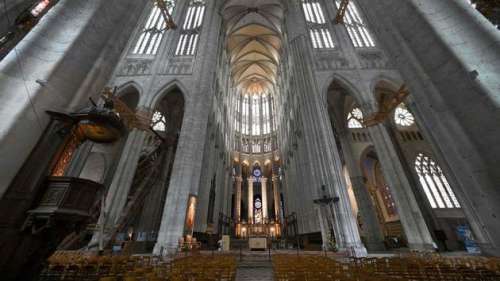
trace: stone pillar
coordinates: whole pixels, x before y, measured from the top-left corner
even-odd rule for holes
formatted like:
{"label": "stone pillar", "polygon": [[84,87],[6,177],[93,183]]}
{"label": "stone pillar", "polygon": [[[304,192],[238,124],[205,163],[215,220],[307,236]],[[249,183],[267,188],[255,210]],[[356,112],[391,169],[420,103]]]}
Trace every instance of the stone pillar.
{"label": "stone pillar", "polygon": [[365,236],[366,240],[365,242],[368,250],[373,251],[373,250],[377,251],[386,249],[383,243],[384,238],[380,223],[377,216],[376,209],[372,201],[370,193],[367,187],[364,182],[364,178],[361,176],[351,176],[350,178],[352,186],[358,205],[359,212],[361,217],[362,227],[362,232]]}
{"label": "stone pillar", "polygon": [[236,222],[240,222],[241,220],[241,203],[242,191],[241,187],[242,183],[242,178],[243,177],[239,176],[235,178],[236,186],[235,206],[236,218]]}
{"label": "stone pillar", "polygon": [[[203,63],[195,64],[193,70],[193,83],[184,84],[185,90],[181,87],[185,98],[185,110],[170,181],[157,242],[153,250],[154,255],[166,255],[176,253],[178,249],[178,240],[184,233],[187,203],[190,195],[199,195],[201,178],[204,170],[203,163],[203,158],[208,132],[207,127],[211,109],[207,104],[211,104],[214,93],[214,82],[212,69],[216,69],[218,44],[222,21],[218,12],[223,1],[206,1],[206,11],[203,31],[200,35],[198,47],[197,56],[207,58]],[[161,64],[166,62],[170,57],[165,53],[161,60],[157,61],[159,69],[165,69]],[[159,91],[165,87],[155,82],[151,84]],[[156,79],[165,79],[163,75],[158,74],[152,81]],[[173,82],[171,86],[183,86],[178,82]],[[167,43],[175,43],[174,40],[163,40]],[[161,101],[153,99],[152,103],[156,104]],[[179,1],[179,3],[188,4],[189,1]],[[175,16],[181,17],[182,13],[178,12]],[[161,81],[172,81],[167,79]]]}
{"label": "stone pillar", "polygon": [[391,188],[391,192],[395,199],[397,209],[410,249],[417,250],[433,250],[433,240],[425,221],[423,215],[417,202],[410,183],[403,167],[399,156],[395,148],[391,138],[384,125],[379,125],[368,128],[380,161],[385,179]]}
{"label": "stone pillar", "polygon": [[[88,97],[92,95],[97,96],[111,75],[111,70],[119,57],[131,34],[130,30],[138,19],[138,10],[147,0],[134,1],[130,0],[97,0],[79,1],[63,0],[58,2],[24,38],[0,62],[0,99],[2,106],[0,110],[0,183],[0,199],[37,143],[50,120],[45,110],[60,111],[70,111],[88,104]],[[82,102],[73,107],[69,107],[77,98],[78,91],[97,68],[100,75],[91,81],[97,91],[86,91]],[[106,59],[98,63],[102,55],[106,55]],[[94,30],[88,26],[98,27],[99,33]],[[123,27],[118,30],[116,26]]]}
{"label": "stone pillar", "polygon": [[275,219],[276,221],[277,222],[281,220],[280,207],[280,199],[279,184],[279,180],[278,176],[273,176],[272,179],[273,192],[274,204]]}
{"label": "stone pillar", "polygon": [[100,229],[95,232],[89,246],[91,248],[107,244],[116,228],[126,204],[130,189],[132,185],[143,145],[147,133],[134,128],[129,134],[123,148],[121,156],[105,199],[104,208],[101,212],[98,222]]}
{"label": "stone pillar", "polygon": [[253,218],[253,207],[254,209],[253,202],[253,197],[254,199],[253,190],[254,177],[249,177],[248,180],[248,222],[249,224],[253,224],[254,219]]}
{"label": "stone pillar", "polygon": [[265,223],[269,216],[268,215],[268,207],[267,188],[267,179],[266,177],[262,177],[261,180],[261,193],[262,200],[263,220]]}
{"label": "stone pillar", "polygon": [[305,172],[314,175],[307,190],[303,192],[314,194],[318,197],[320,188],[324,185],[329,195],[339,199],[335,204],[333,212],[336,234],[343,238],[341,248],[351,256],[362,257],[367,255],[367,251],[361,241],[357,224],[350,203],[345,180],[342,174],[342,165],[328,115],[327,108],[322,100],[323,94],[320,92],[313,67],[315,66],[311,45],[309,41],[309,36],[299,1],[289,1],[287,17],[290,61],[292,81],[291,89],[298,98],[301,105],[299,113],[303,120],[301,136],[304,141],[303,145],[309,158],[314,160],[308,166],[304,166]]}

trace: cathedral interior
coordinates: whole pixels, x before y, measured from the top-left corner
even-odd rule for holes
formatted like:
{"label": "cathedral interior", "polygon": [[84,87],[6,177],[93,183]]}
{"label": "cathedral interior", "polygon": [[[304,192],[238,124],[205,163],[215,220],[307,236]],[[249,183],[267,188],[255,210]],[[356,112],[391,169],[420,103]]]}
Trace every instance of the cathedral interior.
{"label": "cathedral interior", "polygon": [[[85,0],[1,0],[0,27],[0,268],[1,280],[296,280],[500,280],[500,0]],[[380,257],[394,257],[393,264],[425,263],[428,268],[451,266],[457,277],[477,273],[468,279],[405,279],[382,265]],[[106,257],[125,257],[129,263],[154,263],[154,272],[142,266],[132,277],[115,268],[126,261],[109,262],[111,270],[105,271]],[[353,261],[345,279],[326,274],[347,259]],[[263,265],[242,278],[244,258],[263,259]],[[185,276],[195,265],[203,265],[206,274]],[[466,272],[461,266],[473,263],[482,270]],[[271,279],[259,276],[259,268],[272,271]],[[298,267],[310,273],[307,278],[293,271]],[[157,269],[169,266],[169,274],[161,275]],[[369,275],[369,265],[381,263]],[[212,271],[218,278],[205,277]],[[461,256],[468,261],[449,258]]]}

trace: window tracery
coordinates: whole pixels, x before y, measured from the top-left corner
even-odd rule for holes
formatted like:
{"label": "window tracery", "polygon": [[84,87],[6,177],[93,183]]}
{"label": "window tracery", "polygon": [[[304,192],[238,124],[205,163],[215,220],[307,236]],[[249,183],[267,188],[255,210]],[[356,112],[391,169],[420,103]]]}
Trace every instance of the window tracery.
{"label": "window tracery", "polygon": [[419,178],[420,183],[429,202],[432,208],[436,209],[453,208],[461,208],[461,207],[453,191],[439,165],[430,157],[420,153],[415,160],[415,169]]}
{"label": "window tracery", "polygon": [[[167,25],[163,16],[161,10],[157,5],[157,2],[155,2],[153,8],[150,13],[145,24],[140,36],[135,45],[132,52],[133,54],[142,55],[155,55],[163,38]],[[175,1],[171,0],[164,0],[166,6],[169,12],[172,13],[174,9],[175,5]]]}
{"label": "window tracery", "polygon": [[156,131],[165,132],[167,127],[166,119],[164,115],[161,112],[157,111],[153,114],[151,125],[151,127]]}
{"label": "window tracery", "polygon": [[319,49],[328,48],[334,48],[335,46],[333,42],[332,36],[328,28],[327,22],[322,8],[318,0],[302,0],[302,7],[309,30],[309,32],[313,48]]}
{"label": "window tracery", "polygon": [[354,107],[348,115],[347,118],[347,124],[348,128],[353,129],[357,129],[362,128],[365,126],[363,124],[364,120],[363,113],[359,107]]}
{"label": "window tracery", "polygon": [[175,53],[176,56],[193,56],[196,52],[204,16],[205,10],[205,0],[191,0],[181,29],[181,34],[177,46]]}
{"label": "window tracery", "polygon": [[[367,26],[360,14],[359,10],[354,1],[351,0],[348,5],[344,18],[344,23],[346,28],[354,47],[358,48],[375,47],[375,42],[367,27]],[[341,0],[337,0],[335,2],[338,10],[341,4]]]}
{"label": "window tracery", "polygon": [[394,120],[396,124],[402,127],[410,127],[414,125],[415,123],[415,119],[412,113],[407,109],[406,105],[402,104],[400,104],[396,109],[394,113]]}

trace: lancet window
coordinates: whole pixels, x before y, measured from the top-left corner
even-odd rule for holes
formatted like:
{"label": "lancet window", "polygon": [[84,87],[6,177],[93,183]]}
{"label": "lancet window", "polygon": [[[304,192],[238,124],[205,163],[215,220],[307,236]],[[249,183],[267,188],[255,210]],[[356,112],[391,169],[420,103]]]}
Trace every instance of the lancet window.
{"label": "lancet window", "polygon": [[204,0],[191,0],[182,26],[181,27],[181,34],[177,46],[175,53],[176,56],[192,56],[195,54],[199,40],[200,33],[203,21],[206,6]]}
{"label": "lancet window", "polygon": [[[155,55],[163,38],[167,25],[167,24],[161,10],[157,5],[156,1],[146,21],[143,29],[133,49],[132,53],[139,55]],[[169,0],[164,0],[166,7],[171,15],[173,11],[175,6],[175,1]]]}
{"label": "lancet window", "polygon": [[[344,23],[346,28],[354,47],[358,48],[375,47],[375,42],[366,25],[363,19],[355,2],[351,0],[348,5],[344,18]],[[340,7],[342,0],[335,0],[336,5],[337,9]]]}
{"label": "lancet window", "polygon": [[313,47],[318,49],[329,48],[334,48],[332,36],[328,28],[328,26],[323,10],[319,1],[315,0],[302,0],[302,7],[308,27],[311,40]]}
{"label": "lancet window", "polygon": [[419,178],[420,183],[429,202],[432,208],[436,209],[455,208],[460,208],[460,205],[440,166],[430,157],[420,152],[415,161],[415,169]]}
{"label": "lancet window", "polygon": [[245,135],[249,135],[250,131],[250,123],[249,125],[250,117],[249,113],[250,111],[250,99],[249,95],[245,95],[243,98],[242,111],[241,120],[242,118],[242,128],[241,133]]}

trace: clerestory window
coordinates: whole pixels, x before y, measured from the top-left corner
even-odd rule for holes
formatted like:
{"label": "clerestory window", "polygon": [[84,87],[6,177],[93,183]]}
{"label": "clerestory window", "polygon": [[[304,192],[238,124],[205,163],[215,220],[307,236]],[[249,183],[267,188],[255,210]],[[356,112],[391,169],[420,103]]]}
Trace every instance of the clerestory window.
{"label": "clerestory window", "polygon": [[205,11],[205,0],[191,0],[181,28],[179,40],[177,46],[175,53],[176,56],[193,56],[196,52]]}
{"label": "clerestory window", "polygon": [[[360,14],[359,10],[353,0],[351,0],[348,5],[344,17],[344,24],[346,28],[354,47],[359,48],[375,47],[375,42],[367,27],[367,26]],[[337,9],[340,7],[342,0],[335,0],[336,5]]]}
{"label": "clerestory window", "polygon": [[302,7],[307,24],[308,25],[309,33],[313,47],[317,49],[334,48],[335,46],[333,42],[332,36],[328,28],[328,26],[323,10],[319,1],[315,0],[302,0]]}
{"label": "clerestory window", "polygon": [[[158,6],[156,1],[146,21],[143,29],[133,49],[132,53],[139,55],[155,55],[163,38],[165,31],[167,28],[167,23],[163,14],[161,10]],[[169,0],[164,0],[165,5],[167,8],[170,15],[173,11],[175,6],[175,1]]]}

